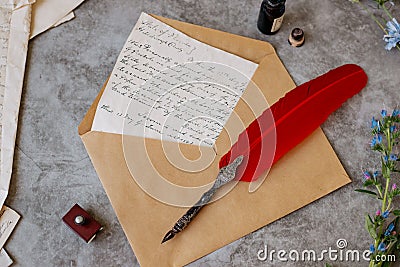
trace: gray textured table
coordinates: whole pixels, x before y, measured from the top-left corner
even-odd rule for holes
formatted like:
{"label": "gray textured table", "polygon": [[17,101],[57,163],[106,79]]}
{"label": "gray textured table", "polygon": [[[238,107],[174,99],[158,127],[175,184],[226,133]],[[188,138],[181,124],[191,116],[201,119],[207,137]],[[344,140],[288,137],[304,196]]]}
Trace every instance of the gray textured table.
{"label": "gray textured table", "polygon": [[[77,133],[77,127],[111,70],[121,49],[141,11],[156,14],[270,42],[274,45],[283,62],[297,84],[304,82],[335,67],[347,63],[356,63],[364,68],[370,79],[367,88],[332,115],[322,127],[354,183],[193,263],[192,266],[323,266],[322,262],[280,263],[260,262],[256,253],[266,245],[271,249],[297,250],[308,249],[322,250],[336,247],[336,242],[340,237],[347,240],[348,248],[363,250],[369,246],[370,241],[363,227],[363,213],[376,208],[374,201],[353,191],[360,185],[361,169],[375,163],[376,155],[369,151],[369,119],[384,107],[392,108],[399,104],[400,77],[399,73],[400,53],[396,51],[387,52],[383,49],[382,32],[358,7],[345,0],[304,0],[288,1],[286,15],[281,31],[275,36],[267,37],[259,33],[255,25],[261,1],[163,0],[120,0],[110,1],[88,0],[76,10],[77,18],[39,36],[30,42],[24,90],[21,109],[11,189],[6,203],[22,214],[22,219],[6,246],[18,266],[137,266],[138,264]],[[93,213],[106,228],[91,245],[87,245],[75,236],[61,221],[61,217],[76,201]],[[287,44],[287,36],[293,27],[302,27],[306,33],[306,43],[302,48],[294,49]],[[335,266],[366,266],[366,262],[358,263],[335,262]],[[395,13],[400,15],[400,5]]]}

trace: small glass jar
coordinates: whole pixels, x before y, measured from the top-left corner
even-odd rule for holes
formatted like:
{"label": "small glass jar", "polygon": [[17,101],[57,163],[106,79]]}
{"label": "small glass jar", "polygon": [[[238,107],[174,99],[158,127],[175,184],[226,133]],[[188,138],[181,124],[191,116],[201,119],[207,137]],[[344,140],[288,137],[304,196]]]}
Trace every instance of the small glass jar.
{"label": "small glass jar", "polygon": [[285,4],[286,0],[263,0],[262,5],[261,3],[260,11],[257,24],[258,28],[261,32],[265,34],[270,35],[274,34],[279,31],[280,27],[281,27],[285,11]]}

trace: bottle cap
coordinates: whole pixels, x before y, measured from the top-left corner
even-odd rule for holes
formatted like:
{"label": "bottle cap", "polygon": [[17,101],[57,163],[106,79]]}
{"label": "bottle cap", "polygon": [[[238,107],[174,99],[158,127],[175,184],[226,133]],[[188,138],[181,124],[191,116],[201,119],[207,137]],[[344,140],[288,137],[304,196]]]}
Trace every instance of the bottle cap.
{"label": "bottle cap", "polygon": [[267,0],[267,4],[272,7],[277,7],[281,5],[285,4],[286,0]]}
{"label": "bottle cap", "polygon": [[304,31],[303,30],[299,28],[294,28],[296,29],[293,29],[290,35],[288,40],[289,44],[295,47],[299,47],[303,45],[305,40],[304,33]]}

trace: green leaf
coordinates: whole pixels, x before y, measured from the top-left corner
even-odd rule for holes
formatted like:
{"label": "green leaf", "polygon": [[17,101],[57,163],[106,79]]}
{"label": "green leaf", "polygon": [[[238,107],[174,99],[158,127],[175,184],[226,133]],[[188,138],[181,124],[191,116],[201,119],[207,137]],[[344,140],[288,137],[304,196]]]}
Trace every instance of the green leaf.
{"label": "green leaf", "polygon": [[376,145],[372,147],[373,152],[374,151],[383,152],[384,150],[383,146],[380,144],[376,144]]}
{"label": "green leaf", "polygon": [[400,216],[400,210],[394,210],[393,213],[394,216]]}
{"label": "green leaf", "polygon": [[370,179],[366,180],[363,184],[364,187],[367,187],[374,184],[374,180]]}
{"label": "green leaf", "polygon": [[383,188],[382,184],[378,183],[380,184],[377,184],[378,189],[379,187],[380,192],[383,192]]}
{"label": "green leaf", "polygon": [[371,218],[367,213],[365,216],[365,227],[366,229],[369,233],[372,238],[375,239],[377,238],[377,234],[376,233],[374,224]]}
{"label": "green leaf", "polygon": [[400,195],[400,189],[398,188],[394,189],[396,190],[392,190],[392,196],[394,197],[398,195]]}
{"label": "green leaf", "polygon": [[390,243],[392,243],[393,241],[393,243],[397,242],[397,237],[392,235],[387,235],[389,236],[385,237],[385,241],[386,241]]}
{"label": "green leaf", "polygon": [[374,192],[369,190],[361,189],[355,189],[356,193],[357,192],[363,193],[375,196],[377,196],[377,193]]}

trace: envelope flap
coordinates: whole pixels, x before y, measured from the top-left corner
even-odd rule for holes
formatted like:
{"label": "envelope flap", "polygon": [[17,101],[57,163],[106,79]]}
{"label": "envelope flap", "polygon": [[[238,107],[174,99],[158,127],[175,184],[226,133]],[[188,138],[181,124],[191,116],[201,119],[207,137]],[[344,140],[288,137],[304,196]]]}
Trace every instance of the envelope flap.
{"label": "envelope flap", "polygon": [[81,137],[84,133],[85,134],[91,130],[97,107],[103,93],[107,84],[108,80],[107,80],[103,86],[101,90],[97,96],[94,101],[85,115],[83,119],[78,127],[78,132]]}

